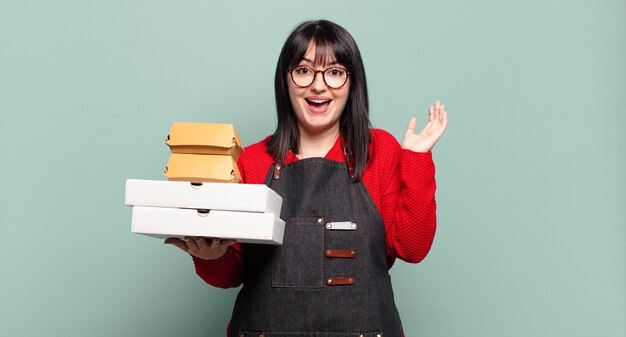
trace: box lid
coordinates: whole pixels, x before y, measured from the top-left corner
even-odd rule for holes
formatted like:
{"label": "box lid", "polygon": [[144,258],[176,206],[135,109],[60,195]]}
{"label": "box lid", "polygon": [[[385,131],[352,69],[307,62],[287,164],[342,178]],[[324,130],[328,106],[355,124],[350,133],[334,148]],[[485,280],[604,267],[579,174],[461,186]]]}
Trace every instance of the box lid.
{"label": "box lid", "polygon": [[240,242],[249,243],[280,245],[283,241],[285,222],[273,214],[269,213],[239,212],[212,210],[179,209],[171,208],[146,207],[136,206],[132,208],[131,232],[160,238],[192,236],[215,237],[226,239],[234,239]]}
{"label": "box lid", "polygon": [[233,159],[237,160],[243,148],[241,141],[237,132],[232,124],[216,124],[202,123],[174,122],[166,139],[166,143],[170,148],[173,153],[204,154],[209,154],[230,155]]}
{"label": "box lid", "polygon": [[180,154],[178,153],[172,153],[167,164],[164,171],[164,175],[171,181],[208,182],[222,182],[237,183],[241,181],[241,177],[237,164],[232,157],[225,155]]}
{"label": "box lid", "polygon": [[127,179],[125,189],[125,204],[131,206],[161,207],[174,208],[223,210],[272,213],[280,217],[282,203],[282,199],[279,194],[264,184],[242,184],[211,182],[206,183],[196,182],[134,179]]}

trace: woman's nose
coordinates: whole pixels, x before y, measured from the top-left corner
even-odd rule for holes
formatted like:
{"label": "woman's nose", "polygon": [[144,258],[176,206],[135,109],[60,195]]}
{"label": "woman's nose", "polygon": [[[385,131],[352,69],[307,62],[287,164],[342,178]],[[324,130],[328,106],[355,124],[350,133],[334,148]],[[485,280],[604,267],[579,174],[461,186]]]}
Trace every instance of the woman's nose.
{"label": "woman's nose", "polygon": [[321,71],[317,71],[319,72],[316,72],[314,80],[310,87],[311,87],[311,89],[317,92],[325,91],[327,88],[325,81],[324,83],[323,72]]}

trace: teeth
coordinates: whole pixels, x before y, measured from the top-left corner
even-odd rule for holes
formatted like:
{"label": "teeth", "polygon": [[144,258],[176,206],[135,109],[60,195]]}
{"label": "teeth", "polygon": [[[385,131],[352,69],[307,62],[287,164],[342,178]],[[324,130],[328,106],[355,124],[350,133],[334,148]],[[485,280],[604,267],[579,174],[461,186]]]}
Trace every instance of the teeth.
{"label": "teeth", "polygon": [[316,104],[320,104],[330,101],[328,100],[318,100],[308,99],[308,101],[309,101]]}

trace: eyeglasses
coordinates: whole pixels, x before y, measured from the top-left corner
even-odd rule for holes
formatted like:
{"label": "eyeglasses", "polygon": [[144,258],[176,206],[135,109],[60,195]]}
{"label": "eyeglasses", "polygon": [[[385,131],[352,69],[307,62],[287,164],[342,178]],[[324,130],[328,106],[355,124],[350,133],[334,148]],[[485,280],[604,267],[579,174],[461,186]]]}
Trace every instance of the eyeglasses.
{"label": "eyeglasses", "polygon": [[317,73],[321,73],[325,84],[330,88],[334,89],[338,89],[345,85],[350,74],[344,67],[331,67],[324,70],[316,70],[307,66],[297,66],[292,68],[288,71],[294,84],[299,87],[304,88],[310,86],[315,80]]}

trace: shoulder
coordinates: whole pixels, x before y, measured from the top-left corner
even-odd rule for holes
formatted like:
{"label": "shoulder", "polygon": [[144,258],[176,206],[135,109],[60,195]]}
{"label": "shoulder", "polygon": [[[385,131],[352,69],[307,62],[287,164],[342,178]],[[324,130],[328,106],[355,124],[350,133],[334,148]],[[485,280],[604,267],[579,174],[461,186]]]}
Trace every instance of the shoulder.
{"label": "shoulder", "polygon": [[[381,186],[385,185],[390,177],[396,172],[399,162],[400,154],[401,150],[400,145],[394,136],[382,129],[370,129],[370,135],[369,158],[363,176],[364,181],[371,191],[374,185]],[[380,194],[381,190],[374,192]]]}
{"label": "shoulder", "polygon": [[370,129],[370,148],[368,161],[362,177],[364,183],[369,193],[379,210],[382,210],[383,204],[382,200],[388,189],[395,189],[397,185],[394,179],[398,178],[399,159],[401,150],[398,142],[394,136],[385,130],[379,129]]}
{"label": "shoulder", "polygon": [[269,156],[267,153],[267,144],[271,136],[267,136],[262,140],[258,142],[245,147],[243,152],[242,155],[247,156],[251,155],[253,156],[257,156],[266,154]]}
{"label": "shoulder", "polygon": [[391,134],[385,130],[376,128],[371,128],[369,129],[371,137],[377,137],[381,139],[389,140],[395,140],[395,137]]}
{"label": "shoulder", "polygon": [[238,160],[239,167],[243,174],[244,182],[249,183],[263,183],[264,180],[270,165],[273,163],[273,159],[267,151],[267,143],[271,136],[267,136],[266,138],[258,142],[245,147]]}
{"label": "shoulder", "polygon": [[381,129],[376,129],[372,128],[370,131],[371,142],[370,143],[370,155],[373,160],[380,159],[376,157],[388,158],[397,156],[400,151],[400,145],[397,140],[393,135],[386,131]]}

